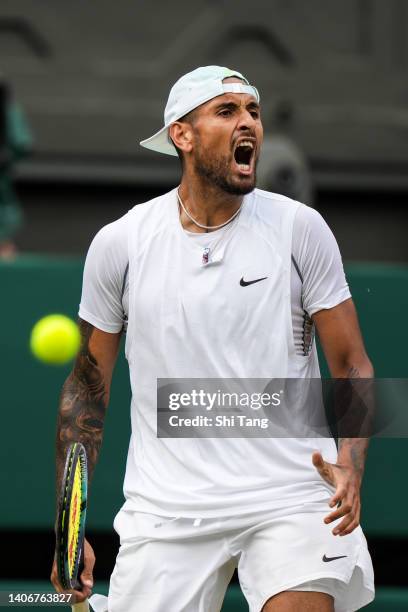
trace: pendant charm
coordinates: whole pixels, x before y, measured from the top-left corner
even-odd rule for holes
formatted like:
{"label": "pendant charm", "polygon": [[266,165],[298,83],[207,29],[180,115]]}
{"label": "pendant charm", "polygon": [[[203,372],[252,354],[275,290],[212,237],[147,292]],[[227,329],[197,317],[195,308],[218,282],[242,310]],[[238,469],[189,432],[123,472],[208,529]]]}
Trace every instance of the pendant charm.
{"label": "pendant charm", "polygon": [[205,265],[209,263],[209,259],[210,249],[211,248],[207,247],[205,249],[204,247],[202,258],[202,264]]}

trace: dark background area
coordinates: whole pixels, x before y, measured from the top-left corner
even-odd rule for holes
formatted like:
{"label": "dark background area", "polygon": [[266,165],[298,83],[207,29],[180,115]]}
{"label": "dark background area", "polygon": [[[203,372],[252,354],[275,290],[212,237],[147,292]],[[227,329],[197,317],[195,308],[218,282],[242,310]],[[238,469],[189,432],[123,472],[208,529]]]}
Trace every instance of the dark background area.
{"label": "dark background area", "polygon": [[[164,186],[108,185],[19,181],[18,192],[24,205],[26,223],[16,238],[22,251],[56,254],[72,254],[85,256],[91,239],[102,226],[120,217],[136,204],[146,201],[173,187],[176,183]],[[345,261],[366,261],[408,263],[408,191],[358,190],[320,190],[316,193],[314,206],[322,214],[334,233]]]}

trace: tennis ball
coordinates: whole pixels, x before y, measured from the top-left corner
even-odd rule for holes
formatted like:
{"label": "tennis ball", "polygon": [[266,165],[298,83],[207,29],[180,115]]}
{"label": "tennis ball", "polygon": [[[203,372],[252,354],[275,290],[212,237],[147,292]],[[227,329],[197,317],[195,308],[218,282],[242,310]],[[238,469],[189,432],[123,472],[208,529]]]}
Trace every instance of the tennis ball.
{"label": "tennis ball", "polygon": [[30,349],[35,357],[44,362],[50,364],[63,365],[75,357],[79,349],[80,343],[80,333],[77,324],[65,315],[57,314],[53,314],[41,318],[34,326],[31,332],[30,341]]}

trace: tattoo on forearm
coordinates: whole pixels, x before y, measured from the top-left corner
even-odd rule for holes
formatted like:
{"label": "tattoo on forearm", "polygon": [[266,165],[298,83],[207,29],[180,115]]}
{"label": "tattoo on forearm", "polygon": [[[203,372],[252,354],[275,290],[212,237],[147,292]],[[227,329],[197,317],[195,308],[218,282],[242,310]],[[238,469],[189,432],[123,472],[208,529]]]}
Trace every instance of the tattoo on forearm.
{"label": "tattoo on forearm", "polygon": [[64,384],[61,395],[57,426],[57,491],[58,491],[65,463],[66,450],[73,441],[79,441],[85,446],[87,453],[89,477],[91,477],[97,460],[102,441],[104,420],[107,402],[104,378],[96,360],[89,348],[89,342],[93,329],[93,325],[79,319],[79,324],[81,335],[81,347],[72,372]]}
{"label": "tattoo on forearm", "polygon": [[[346,461],[351,464],[356,472],[361,477],[363,476],[365,463],[368,449],[369,438],[353,438],[345,437],[343,438],[339,438],[338,444],[339,458],[340,461]],[[347,373],[347,378],[361,378],[360,369],[356,366],[352,364]],[[362,384],[358,389],[360,393],[365,390]]]}
{"label": "tattoo on forearm", "polygon": [[367,454],[369,440],[366,438],[339,438],[339,458],[350,462],[356,472],[362,477],[364,472],[364,467]]}
{"label": "tattoo on forearm", "polygon": [[347,374],[347,378],[360,378],[360,373],[359,369],[355,366],[351,366],[348,371]]}

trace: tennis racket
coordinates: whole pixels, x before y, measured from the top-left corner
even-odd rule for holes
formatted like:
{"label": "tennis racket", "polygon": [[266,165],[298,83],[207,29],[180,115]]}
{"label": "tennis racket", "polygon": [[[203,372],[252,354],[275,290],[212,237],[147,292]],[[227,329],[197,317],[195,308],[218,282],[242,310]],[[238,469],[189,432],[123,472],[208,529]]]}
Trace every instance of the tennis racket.
{"label": "tennis racket", "polygon": [[[77,578],[83,550],[87,500],[87,461],[85,448],[81,443],[75,442],[68,449],[60,495],[58,509],[56,536],[56,559],[59,580],[64,589],[80,589],[81,585]],[[71,606],[74,612],[89,612],[88,600]]]}

